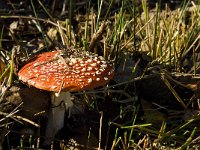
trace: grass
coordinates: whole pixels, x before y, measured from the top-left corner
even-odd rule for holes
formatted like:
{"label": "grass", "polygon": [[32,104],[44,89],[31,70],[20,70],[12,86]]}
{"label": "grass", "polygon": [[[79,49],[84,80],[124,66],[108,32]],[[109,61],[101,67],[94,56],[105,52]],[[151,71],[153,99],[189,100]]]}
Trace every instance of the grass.
{"label": "grass", "polygon": [[[10,16],[0,15],[3,20],[11,20],[22,19],[22,22],[30,22],[24,25],[29,27],[31,25],[38,30],[40,34],[36,35],[30,30],[30,35],[35,35],[33,39],[36,37],[42,41],[41,49],[49,50],[53,47],[63,48],[68,47],[82,48],[83,50],[92,51],[103,56],[107,59],[114,62],[116,66],[116,74],[120,73],[118,70],[120,65],[130,60],[122,54],[130,55],[130,58],[136,58],[136,63],[130,67],[131,72],[127,81],[111,83],[107,88],[103,88],[93,92],[85,92],[84,100],[91,111],[101,111],[110,106],[105,106],[106,96],[117,107],[115,112],[106,119],[106,109],[99,122],[100,126],[97,138],[101,139],[96,149],[101,149],[104,140],[105,145],[105,149],[124,149],[188,149],[194,147],[198,147],[199,141],[199,117],[198,92],[188,88],[191,80],[192,82],[196,76],[198,82],[198,55],[200,44],[199,40],[200,26],[199,2],[188,1],[184,0],[179,8],[172,10],[166,5],[161,9],[161,1],[155,4],[155,8],[151,9],[145,0],[139,6],[139,1],[124,0],[119,2],[112,1],[108,2],[100,0],[95,4],[90,1],[85,4],[80,6],[86,9],[83,13],[80,9],[73,7],[77,4],[70,0],[66,7],[69,8],[66,14],[64,12],[64,20],[51,13],[51,8],[44,4],[38,0],[38,7],[32,0],[30,4],[34,17],[15,15]],[[158,76],[161,81],[175,98],[177,105],[175,108],[169,104],[167,107],[155,102],[141,104],[141,98],[137,98],[137,83],[143,82],[146,79],[150,81],[152,75]],[[11,48],[16,44],[19,48],[22,55],[17,59],[21,60],[21,57],[31,57],[34,52],[25,47],[22,41],[28,43],[29,38],[17,31],[19,27],[14,30],[10,38],[15,44],[9,46],[5,46],[4,41],[7,37],[10,30],[5,21],[1,30],[1,36],[0,45],[1,51]],[[8,51],[9,59],[7,66],[2,72],[0,79],[4,79],[6,83],[2,82],[2,86],[10,87],[18,82],[15,73],[17,71],[15,59],[16,52],[14,51]],[[193,91],[193,97],[184,97],[183,93],[178,92],[177,87],[182,88],[186,88],[189,92]],[[143,66],[142,73],[135,78],[133,76],[144,61],[149,62]],[[183,84],[177,73],[182,73],[182,77],[189,74],[189,78]],[[1,116],[10,122],[15,116],[6,115],[2,112]],[[194,69],[188,73],[188,65],[184,61],[189,61],[190,65],[194,66]],[[39,17],[41,12],[48,17],[43,18]],[[108,135],[101,134],[104,130]],[[24,147],[22,139],[20,146]],[[150,61],[145,58],[150,56]],[[23,116],[14,119],[22,119]],[[9,72],[8,76],[4,75]],[[164,111],[168,111],[166,115]],[[138,3],[138,5],[133,4]]]}

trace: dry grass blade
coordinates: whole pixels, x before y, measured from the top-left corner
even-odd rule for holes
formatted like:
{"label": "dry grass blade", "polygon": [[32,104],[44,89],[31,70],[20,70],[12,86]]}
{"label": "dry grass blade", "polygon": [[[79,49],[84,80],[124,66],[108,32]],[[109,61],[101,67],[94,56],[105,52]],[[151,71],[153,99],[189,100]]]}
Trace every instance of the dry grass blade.
{"label": "dry grass blade", "polygon": [[171,85],[170,83],[165,76],[165,74],[163,74],[162,73],[161,78],[165,84],[170,90],[175,97],[178,101],[183,107],[184,109],[188,108],[186,106],[180,97]]}
{"label": "dry grass blade", "polygon": [[95,44],[99,41],[102,35],[104,30],[105,30],[106,26],[106,22],[104,20],[101,24],[101,26],[100,26],[98,31],[92,35],[91,41],[88,48],[88,51],[90,51],[94,48]]}
{"label": "dry grass blade", "polygon": [[17,110],[22,104],[22,103],[17,107],[10,113],[0,112],[0,115],[4,116],[4,118],[0,119],[0,123],[1,122],[7,119],[7,118],[11,118],[16,121],[22,124],[24,124],[19,120],[21,120],[30,124],[34,125],[36,127],[40,127],[40,125],[32,121],[31,120],[18,115],[14,115],[20,111],[18,110]]}
{"label": "dry grass blade", "polygon": [[99,133],[99,143],[98,150],[102,149],[101,148],[101,144],[102,136],[102,126],[103,116],[103,112],[100,112],[101,118],[100,116],[100,120]]}

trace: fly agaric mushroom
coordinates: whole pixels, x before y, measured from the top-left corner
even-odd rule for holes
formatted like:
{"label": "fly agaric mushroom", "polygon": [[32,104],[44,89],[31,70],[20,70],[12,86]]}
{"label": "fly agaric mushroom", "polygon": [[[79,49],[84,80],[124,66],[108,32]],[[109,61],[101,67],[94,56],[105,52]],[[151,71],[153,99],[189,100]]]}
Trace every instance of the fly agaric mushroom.
{"label": "fly agaric mushroom", "polygon": [[[52,91],[51,102],[52,106],[49,112],[48,122],[46,132],[46,136],[49,138],[53,138],[59,129],[61,129],[64,125],[64,120],[65,110],[73,105],[72,101],[70,99],[70,92],[77,92],[92,89],[107,84],[113,77],[114,73],[114,69],[113,65],[107,61],[101,56],[90,52],[70,50],[69,52],[58,51],[46,52],[38,55],[28,62],[18,73],[19,79],[31,86],[33,86],[39,89],[50,91]],[[64,102],[65,106],[61,105],[60,106],[61,102]]]}

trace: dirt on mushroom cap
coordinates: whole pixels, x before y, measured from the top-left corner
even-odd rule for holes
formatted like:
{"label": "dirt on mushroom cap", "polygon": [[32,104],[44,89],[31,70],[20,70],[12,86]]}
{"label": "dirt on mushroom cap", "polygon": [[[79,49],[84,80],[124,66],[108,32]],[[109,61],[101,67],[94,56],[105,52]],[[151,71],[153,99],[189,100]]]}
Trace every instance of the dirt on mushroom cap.
{"label": "dirt on mushroom cap", "polygon": [[89,52],[83,52],[85,51],[78,52],[70,51],[67,56],[61,51],[53,51],[51,52],[47,52],[40,54],[32,59],[23,67],[21,69],[18,74],[20,80],[21,80],[29,85],[33,86],[39,89],[58,92],[59,91],[68,91],[73,92],[91,89],[107,84],[114,76],[114,68],[113,64],[105,60],[102,56],[97,56],[99,55]]}

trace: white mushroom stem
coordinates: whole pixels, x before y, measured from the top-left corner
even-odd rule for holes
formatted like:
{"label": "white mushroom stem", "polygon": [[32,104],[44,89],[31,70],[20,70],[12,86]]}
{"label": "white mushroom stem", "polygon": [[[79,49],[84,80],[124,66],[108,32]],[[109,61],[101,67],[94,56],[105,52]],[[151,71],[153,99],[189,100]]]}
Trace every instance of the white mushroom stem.
{"label": "white mushroom stem", "polygon": [[67,110],[73,107],[73,102],[71,100],[70,96],[71,96],[70,92],[61,92],[60,94],[56,93],[52,93],[51,96],[51,103],[52,105],[49,111],[47,126],[45,136],[46,134],[47,140],[45,141],[45,145],[49,145],[51,141],[52,141],[56,134],[60,129],[64,127],[64,122],[65,114],[66,110]]}

